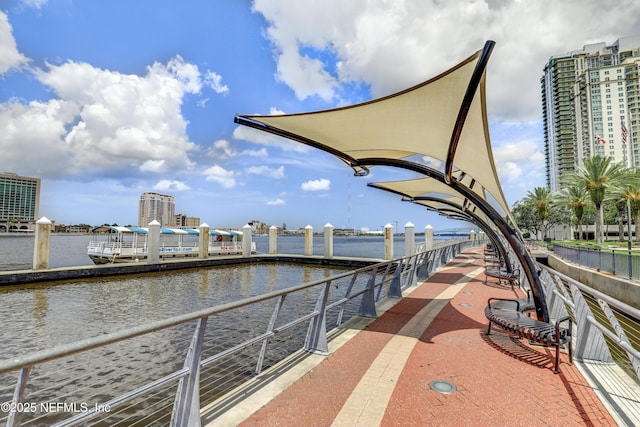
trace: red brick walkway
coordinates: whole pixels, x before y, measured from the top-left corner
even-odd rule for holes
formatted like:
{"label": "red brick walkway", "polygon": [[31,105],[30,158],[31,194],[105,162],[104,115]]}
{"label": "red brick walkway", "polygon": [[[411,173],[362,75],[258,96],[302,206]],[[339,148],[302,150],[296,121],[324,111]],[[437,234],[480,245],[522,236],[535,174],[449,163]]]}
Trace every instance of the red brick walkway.
{"label": "red brick walkway", "polygon": [[[476,248],[464,252],[347,343],[330,355],[318,366],[246,420],[244,426],[373,426],[527,426],[538,425],[561,426],[616,426],[615,422],[574,365],[568,365],[568,355],[562,354],[559,375],[552,372],[553,350],[541,347],[532,347],[525,341],[509,336],[498,329],[489,336],[485,335],[487,321],[483,311],[489,297],[514,297],[514,290],[485,284],[482,272],[470,280],[464,276],[476,274],[483,263],[482,250]],[[452,299],[443,302],[444,306],[432,322],[409,348],[406,361],[392,379],[385,375],[379,382],[362,384],[363,378],[375,365],[379,365],[381,352],[388,351],[393,338],[408,341],[413,338],[397,335],[414,317],[440,294],[448,290],[456,292]],[[354,390],[364,390],[376,396],[388,394],[386,406],[369,397],[369,410],[353,407]],[[448,381],[458,389],[452,394],[442,394],[431,389],[429,383],[436,380]],[[469,280],[458,285],[460,289],[451,287],[460,279]],[[398,360],[398,355],[389,360]]]}

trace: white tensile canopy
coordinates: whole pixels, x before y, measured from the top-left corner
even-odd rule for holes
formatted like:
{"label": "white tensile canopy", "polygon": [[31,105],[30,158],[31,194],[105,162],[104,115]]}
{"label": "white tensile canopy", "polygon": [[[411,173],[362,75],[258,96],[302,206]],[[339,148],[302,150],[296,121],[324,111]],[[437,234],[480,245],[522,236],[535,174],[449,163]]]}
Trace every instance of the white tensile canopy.
{"label": "white tensile canopy", "polygon": [[466,199],[458,194],[446,184],[430,178],[420,178],[416,179],[369,183],[370,187],[376,188],[398,194],[415,203],[437,211],[440,210],[449,212],[453,209],[458,210],[463,214],[469,211],[485,225],[491,227],[492,223],[484,213],[478,210],[476,206],[471,203]]}
{"label": "white tensile canopy", "polygon": [[[456,66],[429,80],[401,92],[357,105],[315,112],[269,116],[255,115],[240,115],[236,117],[236,122],[279,135],[322,149],[339,157],[358,172],[367,171],[367,159],[404,159],[424,156],[439,160],[446,165],[444,172],[447,180],[456,179],[454,173],[475,184],[471,190],[482,199],[497,204],[505,218],[511,216],[499,182],[491,151],[485,104],[486,49],[477,52]],[[475,78],[477,84],[471,84]]]}

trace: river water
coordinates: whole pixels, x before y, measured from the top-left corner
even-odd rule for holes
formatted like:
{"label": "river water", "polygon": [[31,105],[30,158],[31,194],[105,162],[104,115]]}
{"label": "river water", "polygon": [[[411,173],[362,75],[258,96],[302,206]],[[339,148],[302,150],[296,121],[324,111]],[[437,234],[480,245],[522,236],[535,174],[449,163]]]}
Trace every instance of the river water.
{"label": "river water", "polygon": [[[50,283],[0,287],[0,317],[2,321],[0,361],[36,351],[127,328],[272,291],[320,279],[343,272],[343,269],[280,263],[226,266],[121,277],[99,278]],[[167,336],[163,339],[146,342],[143,346],[149,350],[145,354],[131,353],[127,347],[119,347],[117,360],[129,360],[134,370],[151,374],[160,366],[174,363],[185,357],[181,353],[188,345],[177,345],[176,338]],[[52,235],[50,247],[50,267],[93,265],[86,254],[86,248],[91,236],[83,235]],[[5,271],[32,268],[34,236],[1,236],[0,241],[0,270]],[[383,236],[351,237],[336,236],[334,240],[334,255],[375,258],[382,258],[384,253]],[[304,250],[304,238],[300,236],[279,236],[277,252],[287,254],[302,254]],[[108,376],[117,374],[117,368],[101,362],[89,370],[95,382],[105,384],[113,382]],[[11,383],[15,384],[15,376],[0,378],[0,398],[10,401]],[[268,253],[268,236],[254,236],[257,252]],[[403,256],[404,240],[398,236],[395,241],[395,257]],[[314,255],[323,254],[323,239],[315,237],[314,242]],[[238,319],[217,325],[217,330],[238,327]],[[30,390],[39,392],[43,389],[34,378],[30,384]],[[179,340],[189,339],[191,330],[179,335]],[[43,394],[38,399],[54,399],[53,395]],[[55,378],[58,367],[46,377]],[[77,392],[72,381],[70,396]],[[79,375],[82,369],[76,369],[71,376]],[[142,377],[138,372],[133,377]]]}
{"label": "river water", "polygon": [[[76,266],[93,265],[86,253],[88,244],[93,237],[89,235],[79,235],[53,234],[50,241],[50,260],[49,264],[50,268]],[[33,256],[34,236],[0,234],[0,271],[31,269],[33,264]],[[334,236],[334,256],[377,258],[384,258],[384,241],[382,236]],[[304,251],[304,236],[278,236],[278,253],[303,255]],[[268,236],[252,236],[258,253],[268,253],[269,249]],[[394,257],[403,257],[404,249],[404,236],[394,236]],[[314,236],[314,255],[322,255],[324,251],[324,241],[322,236]]]}
{"label": "river water", "polygon": [[[0,287],[0,310],[3,344],[0,348],[0,359],[125,328],[213,306],[276,289],[280,289],[315,280],[344,271],[334,268],[278,263],[219,267],[133,276],[101,278],[29,285]],[[86,248],[91,236],[85,235],[52,235],[50,247],[50,267],[93,265],[86,254]],[[4,237],[0,238],[0,270],[31,269],[34,239],[28,236]],[[382,236],[363,237],[336,237],[334,241],[334,255],[382,258],[385,249]],[[278,239],[279,253],[302,254],[304,250],[304,238],[299,236],[285,236]],[[255,236],[257,252],[268,252],[268,236]],[[316,238],[314,242],[314,254],[323,254],[323,241]],[[398,239],[396,251],[403,250],[403,239]]]}

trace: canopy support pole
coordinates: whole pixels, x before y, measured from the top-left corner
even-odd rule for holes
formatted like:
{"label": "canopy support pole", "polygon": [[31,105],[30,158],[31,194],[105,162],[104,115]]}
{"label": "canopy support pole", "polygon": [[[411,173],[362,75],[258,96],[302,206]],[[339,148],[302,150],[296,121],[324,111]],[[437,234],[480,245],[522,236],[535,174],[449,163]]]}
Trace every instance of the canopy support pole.
{"label": "canopy support pole", "polygon": [[435,179],[447,185],[459,194],[466,198],[483,212],[496,226],[505,238],[513,250],[515,255],[518,259],[531,286],[534,301],[538,320],[549,322],[549,316],[546,302],[544,296],[544,290],[533,260],[516,233],[491,205],[455,179],[447,184],[444,173],[422,164],[400,159],[372,158],[358,159],[359,164],[370,166],[386,166],[397,167],[419,173]]}

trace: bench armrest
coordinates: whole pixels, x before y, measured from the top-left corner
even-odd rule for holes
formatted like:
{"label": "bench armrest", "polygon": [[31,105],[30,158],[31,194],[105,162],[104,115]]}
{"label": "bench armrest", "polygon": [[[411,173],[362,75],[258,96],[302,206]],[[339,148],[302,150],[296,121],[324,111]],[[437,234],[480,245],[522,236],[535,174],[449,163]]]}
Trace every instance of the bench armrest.
{"label": "bench armrest", "polygon": [[495,298],[489,298],[488,301],[488,305],[491,310],[492,306],[491,308],[491,302],[494,301],[503,301],[514,302],[516,305],[516,311],[520,312],[520,303],[519,301],[515,299]]}
{"label": "bench armrest", "polygon": [[573,321],[571,317],[572,316],[567,316],[557,320],[555,323],[555,328],[556,334],[559,334],[560,325],[563,321],[564,322],[568,321],[567,336],[571,336],[572,334]]}

